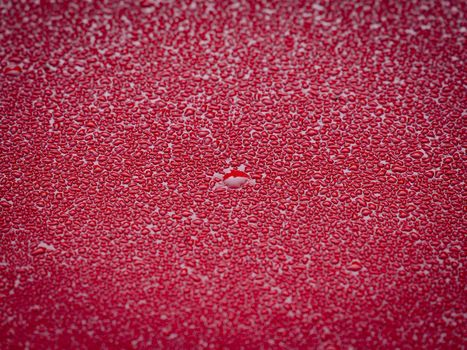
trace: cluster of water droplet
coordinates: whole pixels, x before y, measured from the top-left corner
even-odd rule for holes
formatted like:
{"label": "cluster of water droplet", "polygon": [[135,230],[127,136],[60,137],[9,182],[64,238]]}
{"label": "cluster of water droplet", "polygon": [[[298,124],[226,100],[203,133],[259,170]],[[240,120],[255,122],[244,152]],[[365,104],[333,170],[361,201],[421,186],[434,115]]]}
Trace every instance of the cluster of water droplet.
{"label": "cluster of water droplet", "polygon": [[376,348],[436,348],[461,346],[465,324],[463,299],[464,171],[465,155],[463,125],[465,110],[463,4],[388,1],[374,6],[361,3],[331,1],[322,3],[177,1],[172,4],[148,1],[57,2],[7,1],[0,5],[2,18],[1,31],[0,174],[0,252],[0,347],[98,348],[104,343],[113,348]]}

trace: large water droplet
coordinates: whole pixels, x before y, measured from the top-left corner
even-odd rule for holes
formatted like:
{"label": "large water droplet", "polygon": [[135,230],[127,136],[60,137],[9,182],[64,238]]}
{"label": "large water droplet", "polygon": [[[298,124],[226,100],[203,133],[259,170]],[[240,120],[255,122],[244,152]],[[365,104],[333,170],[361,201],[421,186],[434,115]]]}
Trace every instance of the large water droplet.
{"label": "large water droplet", "polygon": [[353,271],[355,272],[361,270],[363,266],[362,267],[362,263],[358,260],[353,260],[347,268],[349,271]]}
{"label": "large water droplet", "polygon": [[249,179],[249,175],[242,171],[238,170],[233,170],[228,173],[224,175],[223,180],[224,184],[228,187],[233,189],[237,189],[241,187],[247,183]]}
{"label": "large water droplet", "polygon": [[4,74],[11,76],[17,76],[21,74],[22,72],[22,68],[19,66],[10,66],[6,68],[5,67]]}

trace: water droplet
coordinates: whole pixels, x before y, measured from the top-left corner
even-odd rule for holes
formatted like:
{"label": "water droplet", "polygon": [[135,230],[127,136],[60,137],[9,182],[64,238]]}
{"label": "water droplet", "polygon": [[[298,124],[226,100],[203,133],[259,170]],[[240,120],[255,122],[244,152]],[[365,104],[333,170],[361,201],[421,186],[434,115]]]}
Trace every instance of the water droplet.
{"label": "water droplet", "polygon": [[32,255],[35,256],[40,255],[45,253],[46,249],[43,247],[40,247],[36,248],[33,252],[32,250]]}
{"label": "water droplet", "polygon": [[247,183],[249,179],[249,175],[242,171],[238,170],[233,170],[228,173],[224,175],[223,180],[224,184],[228,187],[234,189],[240,188],[241,187]]}
{"label": "water droplet", "polygon": [[349,271],[353,271],[355,272],[361,270],[363,266],[362,267],[362,263],[358,260],[353,260],[347,268]]}
{"label": "water droplet", "polygon": [[5,68],[4,72],[6,75],[13,76],[17,76],[21,74],[22,72],[22,68],[19,66],[10,66],[6,68]]}

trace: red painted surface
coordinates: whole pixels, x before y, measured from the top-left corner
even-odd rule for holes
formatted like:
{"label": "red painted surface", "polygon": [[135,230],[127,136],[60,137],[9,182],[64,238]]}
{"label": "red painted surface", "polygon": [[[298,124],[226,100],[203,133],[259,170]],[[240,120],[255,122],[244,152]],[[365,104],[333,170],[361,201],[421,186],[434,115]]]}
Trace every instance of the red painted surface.
{"label": "red painted surface", "polygon": [[[379,2],[243,1],[55,1],[2,1],[0,28],[0,119],[0,349],[158,349],[463,349],[465,336],[465,123],[465,1],[396,1]],[[249,175],[249,185],[233,190],[221,185],[225,173],[235,168]]]}

